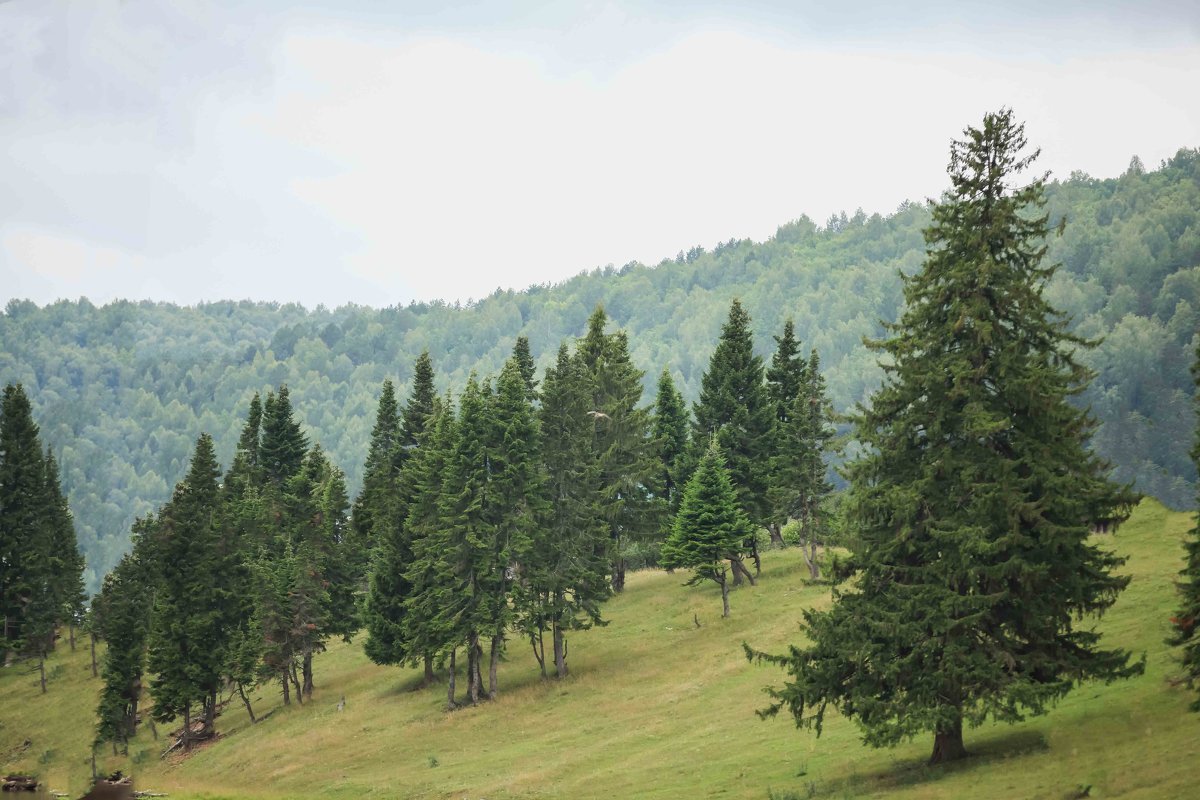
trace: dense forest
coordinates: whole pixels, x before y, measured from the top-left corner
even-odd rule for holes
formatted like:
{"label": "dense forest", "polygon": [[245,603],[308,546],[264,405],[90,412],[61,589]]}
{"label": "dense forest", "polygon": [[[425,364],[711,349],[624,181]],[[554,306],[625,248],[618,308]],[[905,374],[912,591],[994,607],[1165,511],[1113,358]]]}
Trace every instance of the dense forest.
{"label": "dense forest", "polygon": [[[804,350],[818,349],[830,401],[839,412],[866,400],[881,381],[875,355],[862,345],[902,312],[901,274],[913,274],[923,263],[930,207],[908,203],[889,216],[841,213],[820,226],[805,217],[784,225],[767,242],[729,240],[710,250],[697,246],[655,266],[636,264],[593,270],[556,285],[501,292],[468,304],[426,303],[377,309],[352,306],[332,309],[231,301],[187,307],[158,303],[63,301],[44,307],[12,299],[0,317],[0,384],[21,383],[28,394],[44,440],[57,459],[87,565],[85,579],[91,592],[129,547],[131,524],[161,506],[185,472],[198,434],[210,432],[218,462],[231,463],[250,398],[286,383],[297,417],[345,476],[349,497],[359,493],[381,382],[392,377],[401,391],[409,390],[418,354],[429,351],[440,390],[462,391],[472,370],[497,375],[519,335],[539,357],[538,372],[550,365],[560,343],[580,335],[597,303],[626,334],[631,362],[643,373],[643,405],[650,405],[655,380],[665,368],[686,401],[695,401],[730,301],[739,297],[754,321],[754,351],[765,356],[774,349],[771,339],[791,317]],[[1116,465],[1116,476],[1178,508],[1194,504],[1196,474],[1188,455],[1192,428],[1190,363],[1200,330],[1200,150],[1184,150],[1152,172],[1135,159],[1119,178],[1097,179],[1078,173],[1045,187],[1051,228],[1066,224],[1049,242],[1048,259],[1063,265],[1044,293],[1050,304],[1069,314],[1074,333],[1104,342],[1079,356],[1097,377],[1076,402],[1090,405],[1100,423],[1092,445]]]}

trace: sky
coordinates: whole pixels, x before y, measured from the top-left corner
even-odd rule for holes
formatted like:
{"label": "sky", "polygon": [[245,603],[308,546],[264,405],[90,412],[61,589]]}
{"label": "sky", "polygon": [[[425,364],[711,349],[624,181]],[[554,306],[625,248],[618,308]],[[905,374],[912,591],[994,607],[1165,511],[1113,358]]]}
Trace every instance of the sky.
{"label": "sky", "polygon": [[1181,1],[937,2],[473,2],[152,2],[145,0],[0,0],[0,300],[151,299],[187,304],[222,299],[385,306],[435,299],[470,301],[496,290],[557,282],[590,268],[633,261],[654,264],[683,250],[737,238],[766,239],[782,224],[804,215],[821,224],[837,211],[891,214],[904,200],[921,202],[944,191],[950,140],[989,111],[1010,105],[1043,155],[1038,164],[1063,179],[1076,169],[1100,178],[1119,175],[1136,153],[1151,169],[1181,148],[1200,144],[1200,3]]}

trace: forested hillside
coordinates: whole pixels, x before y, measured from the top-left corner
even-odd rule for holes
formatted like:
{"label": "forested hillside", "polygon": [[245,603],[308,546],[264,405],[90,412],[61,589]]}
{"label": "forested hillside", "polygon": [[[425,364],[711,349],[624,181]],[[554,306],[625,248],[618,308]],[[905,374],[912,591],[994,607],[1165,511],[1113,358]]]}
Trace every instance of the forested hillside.
{"label": "forested hillside", "polygon": [[[732,297],[740,297],[753,320],[757,352],[768,355],[785,319],[793,316],[802,345],[819,349],[831,399],[841,411],[866,398],[881,374],[861,338],[880,334],[880,320],[896,320],[901,304],[899,273],[911,273],[922,263],[929,212],[924,205],[906,205],[890,216],[841,215],[820,226],[805,218],[782,226],[768,242],[728,241],[709,251],[697,247],[653,267],[637,264],[588,272],[557,285],[496,294],[466,305],[435,303],[376,309],[353,306],[331,309],[244,302],[213,303],[195,307],[123,302],[97,307],[85,300],[45,306],[12,299],[0,317],[0,383],[21,382],[28,393],[44,440],[56,453],[88,565],[87,582],[92,591],[128,546],[131,522],[162,504],[185,471],[192,445],[201,431],[212,433],[219,463],[229,464],[251,395],[287,383],[299,419],[347,476],[351,496],[357,493],[381,382],[390,376],[406,392],[416,355],[428,348],[442,389],[461,389],[472,369],[496,374],[520,335],[527,336],[540,368],[550,363],[561,341],[579,336],[593,307],[602,302],[614,324],[628,331],[631,356],[649,390],[665,366],[687,400],[694,400]],[[1082,355],[1098,376],[1080,402],[1091,404],[1101,423],[1093,445],[1118,466],[1116,476],[1178,508],[1189,505],[1195,495],[1195,473],[1187,454],[1193,426],[1188,369],[1200,327],[1200,150],[1183,150],[1156,171],[1146,172],[1136,158],[1122,177],[1102,180],[1079,174],[1047,187],[1052,225],[1065,218],[1064,234],[1049,243],[1049,258],[1064,265],[1046,292],[1051,302],[1071,316],[1074,331],[1104,343]],[[396,270],[420,269],[422,265],[399,263]]]}

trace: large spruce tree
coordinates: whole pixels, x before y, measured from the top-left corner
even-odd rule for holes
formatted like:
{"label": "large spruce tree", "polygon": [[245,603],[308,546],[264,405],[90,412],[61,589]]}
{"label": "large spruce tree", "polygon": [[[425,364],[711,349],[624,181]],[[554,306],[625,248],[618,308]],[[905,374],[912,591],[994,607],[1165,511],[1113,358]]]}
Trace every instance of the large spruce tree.
{"label": "large spruce tree", "polygon": [[771,511],[767,527],[772,543],[780,546],[784,544],[781,532],[782,526],[787,523],[792,511],[778,500],[779,492],[786,492],[796,485],[796,477],[789,468],[802,456],[789,430],[794,425],[793,418],[797,398],[805,386],[807,365],[800,351],[800,343],[795,336],[793,319],[787,318],[781,335],[774,337],[777,347],[766,373],[766,392],[774,412],[774,421],[768,457],[769,473],[767,493]]}
{"label": "large spruce tree", "polygon": [[1056,268],[1043,263],[1048,218],[1043,209],[1043,178],[1016,184],[1038,153],[1026,154],[1024,128],[1004,109],[951,145],[951,189],[933,211],[925,268],[905,281],[906,311],[887,339],[873,345],[885,355],[886,382],[854,422],[864,453],[845,470],[850,483],[849,519],[861,542],[851,557],[858,581],[837,594],[832,609],[804,614],[810,644],[781,656],[758,656],[784,667],[791,677],[765,714],[787,708],[799,725],[820,729],[829,705],[858,722],[868,745],[887,746],[925,731],[934,733],[933,763],[964,756],[963,728],[991,719],[1010,723],[1043,711],[1082,680],[1124,678],[1141,670],[1126,651],[1101,647],[1099,632],[1079,626],[1079,618],[1109,608],[1130,579],[1112,573],[1124,561],[1088,538],[1093,523],[1122,519],[1135,497],[1106,478],[1110,467],[1086,447],[1094,423],[1088,412],[1070,404],[1091,378],[1073,353],[1090,344],[1067,333],[1067,322],[1045,300],[1041,290]]}
{"label": "large spruce tree", "polygon": [[[714,435],[723,453],[741,506],[755,526],[767,526],[771,515],[767,496],[769,465],[775,412],[765,387],[763,359],[753,353],[751,319],[738,299],[734,299],[707,371],[703,374],[700,396],[695,404],[692,443],[694,452],[706,447]],[[735,584],[743,574],[749,576],[742,566],[739,553],[734,553],[732,562]],[[752,533],[747,538],[743,551],[754,556],[757,564],[757,551]]]}
{"label": "large spruce tree", "polygon": [[689,423],[688,411],[682,396],[676,387],[669,369],[664,368],[658,380],[653,420],[653,437],[658,464],[658,477],[655,489],[667,507],[667,519],[676,512],[682,496]]}
{"label": "large spruce tree", "polygon": [[[1190,530],[1185,545],[1185,563],[1178,586],[1181,602],[1178,610],[1172,620],[1175,630],[1169,642],[1182,649],[1182,664],[1189,687],[1200,687],[1200,594],[1200,511],[1198,511],[1195,526]],[[1198,421],[1200,421],[1200,345],[1198,343],[1193,368],[1196,389],[1194,401]],[[1198,424],[1192,454],[1193,461],[1200,471],[1200,426]],[[1200,696],[1191,705],[1191,710],[1200,712]]]}
{"label": "large spruce tree", "polygon": [[5,386],[0,412],[0,611],[3,615],[3,646],[5,659],[22,654],[29,646],[41,652],[46,636],[51,636],[54,617],[53,600],[48,591],[50,577],[48,528],[45,517],[45,468],[38,427],[34,421],[29,401],[20,383]]}

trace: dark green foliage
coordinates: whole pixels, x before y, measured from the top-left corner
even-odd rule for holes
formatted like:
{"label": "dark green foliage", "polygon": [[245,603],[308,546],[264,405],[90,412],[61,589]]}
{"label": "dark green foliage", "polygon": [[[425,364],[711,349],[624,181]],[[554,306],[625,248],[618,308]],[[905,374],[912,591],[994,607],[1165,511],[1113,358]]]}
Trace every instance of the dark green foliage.
{"label": "dark green foliage", "polygon": [[657,469],[650,411],[639,406],[643,391],[642,382],[643,373],[634,366],[628,353],[628,341],[624,330],[606,334],[607,316],[602,307],[597,307],[589,319],[586,335],[577,342],[576,353],[590,382],[590,408],[587,412],[594,425],[592,452],[596,464],[599,493],[598,512],[609,528],[613,589],[622,590],[629,551],[653,536],[657,529],[650,491]]}
{"label": "dark green foliage", "polygon": [[831,414],[818,354],[814,349],[801,374],[801,380],[788,412],[777,421],[774,437],[774,453],[771,457],[771,478],[768,494],[776,524],[796,519],[800,545],[813,580],[819,577],[817,548],[826,538],[828,510],[825,506],[833,490],[828,474],[827,460],[836,433],[831,424]]}
{"label": "dark green foliage", "polygon": [[[1188,685],[1194,688],[1200,685],[1200,610],[1200,512],[1198,512],[1196,525],[1191,529],[1189,537],[1185,544],[1185,563],[1178,586],[1180,597],[1180,606],[1171,621],[1175,629],[1169,643],[1182,649],[1182,664]],[[1198,343],[1192,370],[1196,386],[1194,398],[1197,419],[1200,420],[1200,343]],[[1193,460],[1200,470],[1200,426],[1198,424],[1192,454]],[[1191,710],[1200,712],[1200,697],[1191,704]]]}
{"label": "dark green foliage", "polygon": [[415,362],[413,383],[409,398],[402,413],[400,442],[404,448],[412,448],[417,446],[431,414],[435,397],[434,372],[428,351],[423,351]]}
{"label": "dark green foliage", "polygon": [[538,382],[536,378],[536,364],[531,352],[528,337],[519,335],[514,346],[512,357],[527,388],[530,401],[534,401],[538,398],[537,388]]}
{"label": "dark green foliage", "polygon": [[682,396],[676,388],[669,370],[664,368],[658,382],[654,412],[653,438],[658,462],[657,494],[666,504],[670,515],[677,511],[682,494],[689,421],[688,411]]}
{"label": "dark green foliage", "polygon": [[394,455],[401,439],[400,416],[393,383],[389,378],[382,385],[374,426],[363,470],[363,486],[354,504],[352,518],[352,528],[356,537],[368,549],[374,546],[377,536],[385,535],[385,528],[377,526],[377,521],[386,515],[385,507],[395,488],[396,474]]}
{"label": "dark green foliage", "polygon": [[1036,155],[1023,156],[1024,128],[1003,110],[951,145],[951,189],[934,211],[924,269],[904,282],[907,309],[887,340],[872,345],[886,355],[887,382],[855,419],[856,435],[866,449],[845,471],[851,483],[848,518],[860,541],[851,558],[858,582],[836,594],[831,610],[805,612],[808,646],[761,659],[783,666],[790,675],[767,714],[786,708],[800,725],[820,729],[829,705],[858,722],[867,744],[884,747],[923,732],[935,733],[934,763],[963,756],[962,730],[990,718],[1008,723],[1041,713],[1083,679],[1113,680],[1142,671],[1125,650],[1100,648],[1100,634],[1078,626],[1079,617],[1108,609],[1130,579],[1112,574],[1123,560],[1088,539],[1093,523],[1122,520],[1135,496],[1107,479],[1108,464],[1085,448],[1094,421],[1067,401],[1085,388],[1090,375],[1072,353],[1090,344],[1067,333],[1066,324],[1041,293],[1056,268],[1044,263],[1047,226],[1042,179],[1017,187],[1014,182]]}
{"label": "dark green foliage", "polygon": [[764,370],[761,357],[754,354],[750,318],[739,300],[735,298],[702,382],[700,397],[694,406],[693,447],[702,448],[715,436],[724,456],[742,507],[756,524],[765,524],[770,516],[766,495],[774,411],[764,384]]}
{"label": "dark green foliage", "polygon": [[721,586],[723,601],[723,616],[729,616],[727,573],[726,561],[737,554],[743,541],[752,531],[752,525],[740,506],[720,449],[714,438],[710,444],[685,488],[679,510],[675,517],[671,533],[662,546],[662,562],[665,567],[690,569],[696,572],[689,585],[708,578]]}
{"label": "dark green foliage", "polygon": [[[180,716],[189,721],[192,706],[205,703],[209,710],[206,721],[211,730],[212,704],[221,681],[229,632],[223,628],[222,607],[226,599],[221,582],[222,571],[230,565],[221,551],[220,474],[210,436],[202,433],[197,441],[189,471],[159,515],[155,533],[155,565],[158,575],[149,641],[149,668],[153,674],[154,718],[165,723]],[[190,730],[183,736],[188,742]]]}
{"label": "dark green foliage", "polygon": [[796,398],[799,394],[805,379],[805,362],[800,352],[800,343],[795,337],[793,320],[789,318],[785,321],[782,335],[774,337],[777,347],[765,376],[767,396],[773,407],[777,423],[782,425],[787,423]]}
{"label": "dark green foliage", "polygon": [[[145,666],[145,647],[149,630],[153,591],[153,580],[142,560],[140,549],[135,545],[134,552],[125,556],[114,571],[107,576],[100,594],[93,602],[104,611],[98,618],[95,632],[106,644],[101,670],[103,686],[97,712],[98,719],[96,742],[109,742],[125,744],[135,734]],[[154,529],[155,520],[151,517],[135,521],[134,537],[145,542]]]}
{"label": "dark green foliage", "polygon": [[544,467],[547,505],[543,523],[534,533],[530,547],[523,560],[519,602],[521,629],[529,636],[542,671],[546,675],[546,659],[543,635],[548,629],[553,636],[552,652],[557,676],[566,677],[565,631],[585,629],[601,622],[600,604],[610,596],[607,559],[609,531],[597,510],[600,500],[597,462],[591,457],[594,420],[588,413],[592,402],[588,374],[580,358],[571,358],[565,343],[559,349],[555,365],[545,372],[539,413],[542,463]]}
{"label": "dark green foliage", "polygon": [[57,611],[56,621],[71,626],[78,625],[83,616],[87,600],[87,596],[83,582],[84,558],[77,545],[72,514],[66,498],[62,493],[57,462],[52,453],[47,452],[45,459],[44,489],[46,498],[44,508],[49,543],[50,571],[54,601]]}
{"label": "dark green foliage", "polygon": [[302,467],[309,443],[294,418],[287,385],[281,385],[275,395],[269,393],[263,410],[259,461],[267,480],[277,485],[282,484],[298,473]]}

